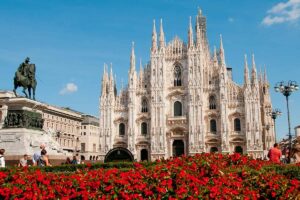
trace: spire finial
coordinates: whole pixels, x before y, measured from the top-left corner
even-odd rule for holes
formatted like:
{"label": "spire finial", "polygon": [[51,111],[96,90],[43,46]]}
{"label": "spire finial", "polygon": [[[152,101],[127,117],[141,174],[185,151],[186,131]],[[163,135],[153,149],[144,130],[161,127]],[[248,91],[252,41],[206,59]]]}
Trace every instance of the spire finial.
{"label": "spire finial", "polygon": [[103,77],[106,73],[106,64],[104,62],[103,69]]}
{"label": "spire finial", "polygon": [[112,61],[110,64],[110,76],[113,77],[113,72],[112,65]]}
{"label": "spire finial", "polygon": [[155,19],[153,19],[153,33],[157,34],[156,33],[156,28]]}
{"label": "spire finial", "polygon": [[160,22],[160,33],[159,42],[160,48],[164,47],[165,45],[165,41],[163,27],[163,21],[161,17]]}
{"label": "spire finial", "polygon": [[221,33],[220,35],[220,49],[224,50],[223,46],[222,35]]}
{"label": "spire finial", "polygon": [[222,34],[220,34],[220,60],[222,65],[225,66],[226,66],[225,57],[225,53],[223,45],[222,36]]}
{"label": "spire finial", "polygon": [[198,5],[198,16],[201,16],[202,15],[202,11],[200,7]]}
{"label": "spire finial", "polygon": [[247,56],[245,53],[244,58],[244,84],[247,85],[249,84],[249,72],[247,60]]}
{"label": "spire finial", "polygon": [[252,54],[252,69],[251,78],[252,84],[258,83],[257,82],[257,73],[256,69],[255,58],[254,54]]}
{"label": "spire finial", "polygon": [[254,53],[253,55],[252,53],[252,65],[255,70],[256,70],[255,57]]}
{"label": "spire finial", "polygon": [[264,83],[268,84],[266,83],[268,83],[267,74],[266,65],[264,65]]}
{"label": "spire finial", "polygon": [[130,60],[130,72],[134,72],[135,70],[135,57],[134,46],[134,42],[132,42],[132,48]]}
{"label": "spire finial", "polygon": [[156,29],[155,20],[153,20],[153,25],[152,40],[152,51],[156,51],[157,49],[157,36]]}

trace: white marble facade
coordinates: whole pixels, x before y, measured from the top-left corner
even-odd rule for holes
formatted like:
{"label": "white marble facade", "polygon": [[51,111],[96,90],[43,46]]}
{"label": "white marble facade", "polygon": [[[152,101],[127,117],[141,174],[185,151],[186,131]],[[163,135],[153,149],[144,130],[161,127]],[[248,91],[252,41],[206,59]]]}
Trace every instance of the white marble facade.
{"label": "white marble facade", "polygon": [[196,19],[196,24],[193,29],[191,17],[189,24],[187,42],[183,42],[180,38],[176,37],[167,44],[165,40],[162,19],[160,23],[159,34],[157,34],[154,20],[152,36],[152,45],[150,53],[150,62],[145,66],[140,65],[140,71],[136,71],[136,60],[133,44],[130,60],[130,67],[128,75],[129,85],[117,93],[115,79],[111,68],[110,75],[105,64],[102,80],[102,88],[99,105],[100,113],[100,143],[99,147],[102,160],[108,151],[116,147],[124,147],[130,150],[137,160],[166,158],[182,154],[192,155],[196,153],[207,152],[231,153],[237,151],[241,151],[254,157],[261,157],[264,150],[272,146],[274,142],[273,120],[266,114],[272,107],[270,98],[269,87],[266,72],[258,74],[254,58],[252,54],[252,64],[248,67],[246,55],[244,66],[244,85],[239,85],[232,80],[231,69],[225,62],[225,52],[221,36],[219,49],[214,48],[211,54],[208,43],[206,31],[206,19],[199,10]]}

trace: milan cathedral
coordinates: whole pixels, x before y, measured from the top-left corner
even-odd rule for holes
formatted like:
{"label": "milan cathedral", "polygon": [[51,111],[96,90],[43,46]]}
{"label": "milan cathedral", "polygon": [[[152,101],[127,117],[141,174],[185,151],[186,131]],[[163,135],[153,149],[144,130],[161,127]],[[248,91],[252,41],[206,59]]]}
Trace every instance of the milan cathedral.
{"label": "milan cathedral", "polygon": [[224,48],[221,35],[219,49],[214,48],[211,54],[208,43],[206,25],[206,18],[199,9],[196,19],[195,31],[193,30],[192,19],[189,20],[187,43],[183,42],[180,38],[176,37],[166,44],[162,20],[160,22],[159,35],[157,34],[155,22],[153,22],[152,43],[150,55],[150,62],[145,66],[140,65],[140,71],[136,71],[136,61],[133,43],[130,59],[130,68],[128,74],[128,85],[117,93],[116,86],[116,80],[111,69],[110,74],[105,64],[104,69],[99,106],[100,112],[100,148],[101,160],[112,149],[119,147],[127,148],[137,160],[152,160],[182,155],[191,155],[203,152],[210,152],[229,153],[238,152],[250,155],[255,158],[263,156],[264,150],[269,149],[274,143],[275,139],[272,118],[267,114],[272,108],[269,90],[269,85],[266,73],[257,73],[254,55],[252,55],[251,67],[248,67],[247,58],[245,54],[244,71],[244,85],[239,85],[232,80],[232,69],[226,65]]}

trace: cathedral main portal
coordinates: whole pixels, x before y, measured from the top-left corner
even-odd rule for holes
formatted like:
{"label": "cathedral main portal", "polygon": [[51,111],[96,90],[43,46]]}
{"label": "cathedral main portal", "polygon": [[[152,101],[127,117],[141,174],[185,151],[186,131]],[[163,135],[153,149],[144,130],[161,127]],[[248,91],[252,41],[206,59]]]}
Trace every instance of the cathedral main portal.
{"label": "cathedral main portal", "polygon": [[173,144],[172,145],[173,155],[174,157],[183,155],[184,153],[184,142],[181,140],[174,140]]}

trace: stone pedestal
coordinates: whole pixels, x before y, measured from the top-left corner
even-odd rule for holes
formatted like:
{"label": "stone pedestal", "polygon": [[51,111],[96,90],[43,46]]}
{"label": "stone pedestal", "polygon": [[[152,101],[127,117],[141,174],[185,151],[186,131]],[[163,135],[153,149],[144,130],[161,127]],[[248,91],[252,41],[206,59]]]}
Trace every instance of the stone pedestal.
{"label": "stone pedestal", "polygon": [[42,130],[37,130],[22,128],[8,128],[6,129],[0,129],[0,148],[5,149],[5,158],[7,162],[12,164],[15,163],[25,154],[27,154],[32,157],[33,153],[41,151],[39,146],[44,143],[46,146],[47,154],[51,163],[54,162],[53,164],[59,164],[65,160],[67,156],[73,156],[67,152],[62,150],[59,144],[53,139],[51,135]]}

